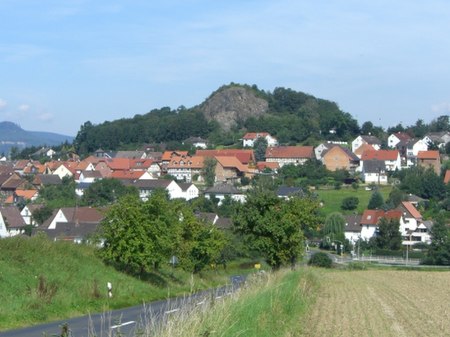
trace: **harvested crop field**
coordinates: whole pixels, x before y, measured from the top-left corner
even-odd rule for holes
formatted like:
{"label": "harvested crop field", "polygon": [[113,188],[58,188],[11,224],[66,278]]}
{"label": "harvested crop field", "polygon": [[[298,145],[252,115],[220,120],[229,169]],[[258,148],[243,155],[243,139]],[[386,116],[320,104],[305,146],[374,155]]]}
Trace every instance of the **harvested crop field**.
{"label": "harvested crop field", "polygon": [[401,271],[391,270],[331,271],[317,270],[320,281],[320,287],[315,302],[309,310],[302,331],[304,336],[409,336],[450,336],[450,272]]}

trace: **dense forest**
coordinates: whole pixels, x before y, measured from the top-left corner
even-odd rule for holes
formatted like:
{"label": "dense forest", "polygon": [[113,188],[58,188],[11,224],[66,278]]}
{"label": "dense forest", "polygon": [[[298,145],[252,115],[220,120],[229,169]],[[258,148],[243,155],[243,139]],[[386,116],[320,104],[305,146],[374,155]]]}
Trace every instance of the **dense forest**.
{"label": "dense forest", "polygon": [[[400,124],[385,130],[369,121],[363,123],[361,128],[351,114],[341,110],[336,103],[287,88],[275,88],[272,92],[260,90],[256,85],[243,85],[231,83],[220,88],[214,92],[202,104],[189,108],[181,106],[174,110],[168,107],[153,110],[145,114],[94,125],[89,120],[82,125],[73,143],[76,151],[83,156],[100,148],[107,150],[118,150],[135,149],[144,144],[155,143],[165,143],[168,149],[183,148],[182,141],[190,137],[200,137],[208,140],[211,145],[238,146],[240,138],[247,132],[269,132],[278,139],[281,144],[293,145],[298,144],[315,145],[325,140],[337,140],[350,141],[359,134],[373,134],[384,140],[392,132],[402,131],[408,133],[413,137],[423,137],[426,132],[449,131],[449,116],[441,116],[427,125],[420,119],[413,125],[406,127]],[[208,118],[202,108],[207,102],[213,98],[225,101],[224,105],[233,106],[234,101],[240,104],[252,104],[252,100],[246,101],[244,96],[230,89],[245,89],[247,96],[251,95],[266,102],[267,109],[257,116],[241,114],[230,130],[224,130],[220,121]],[[235,111],[222,111],[222,115],[231,114]]]}

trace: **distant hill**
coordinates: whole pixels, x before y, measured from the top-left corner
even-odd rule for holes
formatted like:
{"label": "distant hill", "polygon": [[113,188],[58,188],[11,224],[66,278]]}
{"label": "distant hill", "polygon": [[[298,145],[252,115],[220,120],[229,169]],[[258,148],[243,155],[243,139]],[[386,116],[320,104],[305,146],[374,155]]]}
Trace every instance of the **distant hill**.
{"label": "distant hill", "polygon": [[5,121],[0,123],[0,153],[9,153],[12,147],[17,147],[20,151],[26,147],[37,146],[55,146],[65,142],[66,141],[70,143],[73,141],[73,137],[49,132],[28,131],[24,130],[18,125],[11,122]]}

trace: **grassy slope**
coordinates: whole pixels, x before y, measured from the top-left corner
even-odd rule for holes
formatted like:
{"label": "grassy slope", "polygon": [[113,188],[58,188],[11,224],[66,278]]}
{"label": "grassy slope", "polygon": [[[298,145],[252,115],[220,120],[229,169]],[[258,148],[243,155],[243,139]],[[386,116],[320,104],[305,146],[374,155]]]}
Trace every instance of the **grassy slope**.
{"label": "grassy slope", "polygon": [[[350,187],[344,187],[338,190],[319,190],[315,191],[319,196],[320,200],[323,201],[324,205],[322,209],[323,214],[327,215],[333,212],[340,212],[344,214],[352,214],[354,211],[344,211],[340,208],[343,199],[347,197],[354,196],[358,198],[359,202],[357,210],[356,210],[358,214],[362,214],[365,209],[366,209],[372,194],[372,191],[367,191],[362,187],[360,187],[356,190]],[[387,199],[389,194],[392,189],[389,185],[380,187],[380,191],[385,201]]]}
{"label": "grassy slope", "polygon": [[[103,264],[95,255],[92,247],[75,245],[63,242],[51,242],[45,239],[36,237],[30,238],[17,237],[0,240],[0,297],[2,301],[0,308],[0,331],[11,328],[30,325],[35,323],[65,318],[127,306],[140,304],[144,301],[159,299],[191,291],[226,283],[229,277],[223,272],[214,272],[204,273],[202,278],[196,276],[192,284],[189,274],[176,269],[170,269],[149,275],[147,280],[140,280],[118,272],[114,269]],[[113,286],[113,299],[108,299],[106,285],[110,281]]]}

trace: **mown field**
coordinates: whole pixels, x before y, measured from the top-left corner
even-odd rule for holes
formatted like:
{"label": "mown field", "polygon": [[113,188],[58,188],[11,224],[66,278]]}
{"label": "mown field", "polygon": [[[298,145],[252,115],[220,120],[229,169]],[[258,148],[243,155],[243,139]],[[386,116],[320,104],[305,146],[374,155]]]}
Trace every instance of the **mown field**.
{"label": "mown field", "polygon": [[287,337],[300,336],[316,337],[381,336],[385,337],[450,336],[450,271],[426,271],[385,269],[353,270],[327,270],[306,267],[294,272],[286,270],[279,272],[251,285],[237,296],[203,309],[198,308],[170,321],[163,330],[155,334],[149,333],[144,336],[184,337],[203,336],[244,336],[248,337],[275,336]]}
{"label": "mown field", "polygon": [[320,286],[315,302],[310,308],[307,315],[303,318],[304,324],[302,336],[409,336],[448,336],[450,332],[450,272],[405,271],[391,270],[339,271],[319,271]]}

